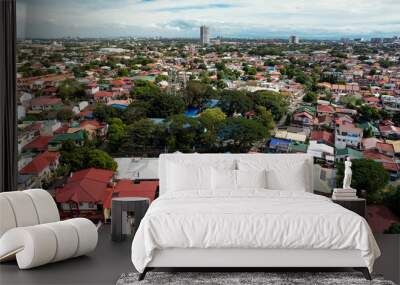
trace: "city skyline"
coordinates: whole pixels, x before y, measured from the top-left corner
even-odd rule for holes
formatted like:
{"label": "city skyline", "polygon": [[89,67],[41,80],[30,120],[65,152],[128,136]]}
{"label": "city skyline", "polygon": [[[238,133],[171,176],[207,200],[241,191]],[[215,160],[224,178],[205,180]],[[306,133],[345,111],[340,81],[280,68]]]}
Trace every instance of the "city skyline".
{"label": "city skyline", "polygon": [[198,30],[201,25],[207,25],[210,29],[211,37],[219,36],[237,38],[286,38],[290,35],[297,35],[305,39],[335,39],[343,37],[387,37],[398,35],[400,30],[400,21],[396,12],[400,10],[400,2],[391,0],[385,0],[375,3],[364,0],[354,0],[350,6],[346,0],[328,1],[296,1],[292,0],[278,1],[254,1],[250,4],[245,1],[192,1],[188,4],[183,1],[159,0],[118,0],[110,2],[101,0],[72,0],[68,1],[52,0],[17,0],[17,11],[18,37],[25,38],[94,37],[118,37],[123,36],[141,37],[194,38],[198,37]]}

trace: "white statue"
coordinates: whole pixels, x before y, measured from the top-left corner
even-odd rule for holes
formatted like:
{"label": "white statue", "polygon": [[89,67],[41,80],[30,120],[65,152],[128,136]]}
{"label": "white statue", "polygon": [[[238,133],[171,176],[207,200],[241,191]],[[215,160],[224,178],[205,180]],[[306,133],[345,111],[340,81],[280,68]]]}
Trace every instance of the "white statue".
{"label": "white statue", "polygon": [[345,167],[343,183],[343,189],[352,189],[351,186],[352,175],[352,171],[351,166],[352,168],[352,163],[350,157],[347,157],[346,161],[345,162]]}

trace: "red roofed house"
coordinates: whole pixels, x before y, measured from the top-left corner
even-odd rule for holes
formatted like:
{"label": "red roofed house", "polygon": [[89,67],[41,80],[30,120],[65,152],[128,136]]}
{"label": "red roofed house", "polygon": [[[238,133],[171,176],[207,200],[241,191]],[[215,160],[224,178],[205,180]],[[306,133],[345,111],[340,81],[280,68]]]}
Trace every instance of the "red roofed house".
{"label": "red roofed house", "polygon": [[379,127],[379,131],[380,131],[382,136],[384,137],[393,138],[400,138],[400,128],[393,125],[380,125]]}
{"label": "red roofed house", "polygon": [[398,163],[396,163],[395,158],[389,156],[384,154],[377,151],[369,150],[363,152],[364,158],[373,160],[382,164],[382,166],[389,172],[391,180],[395,180],[400,177],[400,167]]}
{"label": "red roofed house", "polygon": [[320,144],[321,142],[329,145],[334,145],[334,134],[330,132],[326,131],[312,131],[311,134],[310,140],[314,140],[319,142]]}
{"label": "red roofed house", "polygon": [[42,97],[38,97],[31,100],[31,106],[32,110],[37,111],[44,111],[54,109],[58,109],[63,107],[63,104],[61,99],[53,96],[40,96]]}
{"label": "red roofed house", "polygon": [[106,198],[108,193],[107,190],[111,185],[114,174],[114,172],[110,170],[98,169],[94,168],[90,168],[74,172],[64,186],[56,189],[56,202],[60,204],[63,213],[60,213],[64,216],[68,215],[72,216],[76,215],[83,216],[94,219],[101,219],[103,215],[103,203]]}
{"label": "red roofed house", "polygon": [[58,152],[52,152],[46,151],[38,155],[32,161],[19,171],[20,174],[28,174],[33,175],[37,177],[42,181],[47,179],[54,170],[58,167],[59,163],[60,153]]}
{"label": "red roofed house", "polygon": [[93,97],[96,102],[102,102],[106,103],[111,99],[113,98],[113,92],[103,91],[99,91],[94,94]]}
{"label": "red roofed house", "polygon": [[307,112],[298,112],[293,115],[293,122],[304,126],[311,126],[315,124],[316,123],[316,119],[314,116]]}
{"label": "red roofed house", "polygon": [[333,115],[335,112],[334,108],[332,106],[328,105],[318,105],[317,108],[317,112],[318,116],[327,115]]}
{"label": "red roofed house", "polygon": [[107,134],[107,130],[108,128],[107,124],[103,124],[99,122],[96,120],[85,120],[80,123],[80,127],[82,128],[89,133],[95,133],[97,137],[98,136],[103,137]]}
{"label": "red roofed house", "polygon": [[384,154],[388,156],[393,157],[395,156],[395,152],[393,144],[390,144],[381,142],[377,142],[376,145],[376,147],[379,153]]}
{"label": "red roofed house", "polygon": [[159,180],[139,181],[135,181],[124,179],[123,180],[119,180],[117,184],[112,188],[108,188],[108,193],[103,203],[104,211],[104,216],[105,220],[109,219],[111,206],[111,201],[113,197],[144,197],[149,199],[150,203],[155,199],[157,194],[157,190],[159,186]]}
{"label": "red roofed house", "polygon": [[86,94],[90,96],[95,94],[95,93],[99,92],[100,89],[99,88],[95,82],[91,82],[93,83],[90,83],[85,86],[85,90]]}
{"label": "red roofed house", "polygon": [[53,136],[38,136],[38,137],[28,144],[23,147],[23,150],[28,151],[35,151],[42,152],[46,150],[47,150],[49,141],[53,140]]}
{"label": "red roofed house", "polygon": [[112,82],[111,80],[111,85],[114,87],[120,87],[126,84],[125,83],[123,80],[113,80]]}

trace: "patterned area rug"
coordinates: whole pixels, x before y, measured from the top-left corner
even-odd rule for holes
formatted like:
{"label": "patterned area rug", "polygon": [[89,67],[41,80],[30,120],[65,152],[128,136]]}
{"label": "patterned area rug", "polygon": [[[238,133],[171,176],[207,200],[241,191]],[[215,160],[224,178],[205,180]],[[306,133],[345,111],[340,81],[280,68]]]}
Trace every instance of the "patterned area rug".
{"label": "patterned area rug", "polygon": [[260,272],[217,272],[213,273],[203,272],[148,272],[144,280],[138,281],[138,273],[123,274],[117,282],[117,285],[138,285],[155,284],[159,285],[168,284],[172,285],[201,284],[224,285],[244,285],[248,284],[287,285],[310,284],[321,285],[356,285],[360,284],[377,285],[396,285],[393,282],[385,280],[380,276],[374,276],[372,281],[366,280],[361,273],[355,272],[339,272],[335,273],[329,272],[314,273],[308,272],[286,272],[274,273],[268,272],[264,273]]}

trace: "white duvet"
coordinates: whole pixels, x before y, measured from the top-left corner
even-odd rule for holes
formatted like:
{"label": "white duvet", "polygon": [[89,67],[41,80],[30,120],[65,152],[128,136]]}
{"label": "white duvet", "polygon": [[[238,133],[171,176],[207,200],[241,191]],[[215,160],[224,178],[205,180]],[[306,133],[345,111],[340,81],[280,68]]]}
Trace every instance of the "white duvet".
{"label": "white duvet", "polygon": [[316,249],[359,249],[367,266],[372,273],[373,261],[381,254],[366,220],[354,213],[332,202],[326,197],[304,192],[268,190],[264,189],[250,189],[231,192],[208,193],[193,191],[188,191],[167,193],[154,201],[143,219],[134,238],[132,246],[132,262],[138,271],[142,272],[148,263],[152,260],[154,249],[177,248],[231,248]]}

